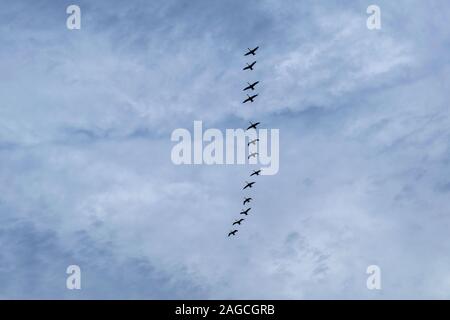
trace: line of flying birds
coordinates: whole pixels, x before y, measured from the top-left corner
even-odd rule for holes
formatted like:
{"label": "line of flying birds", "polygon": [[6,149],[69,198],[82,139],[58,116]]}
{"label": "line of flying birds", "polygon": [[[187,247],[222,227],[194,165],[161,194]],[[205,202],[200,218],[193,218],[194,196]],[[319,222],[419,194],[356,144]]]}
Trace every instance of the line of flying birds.
{"label": "line of flying birds", "polygon": [[[249,90],[253,91],[255,90],[255,86],[260,82],[258,81],[253,83],[247,82],[248,86],[247,86],[242,90],[245,91]],[[251,104],[258,95],[259,94],[249,95],[247,93],[247,98],[242,102],[244,103],[251,102]],[[245,181],[245,184],[242,190],[246,190],[247,188],[251,189],[256,182],[254,181]],[[248,52],[243,56],[247,56],[251,55],[255,56],[257,51],[259,47],[258,46],[253,49],[248,48]],[[248,70],[252,71],[257,61],[253,61],[251,64],[247,63],[243,70]],[[261,123],[257,122],[254,123],[250,122],[250,126],[245,130],[250,130],[252,129],[257,130],[257,126]],[[240,215],[248,216],[251,206],[241,210]],[[244,197],[243,206],[249,205],[253,199],[250,197]],[[245,218],[241,218],[234,221],[232,226],[239,225],[239,227],[244,220],[245,222]],[[261,172],[261,169],[257,170],[253,170],[249,177],[259,176]],[[236,228],[228,233],[228,237],[235,236],[238,231]],[[247,146],[254,145],[256,146],[256,143],[259,142],[259,139],[255,139],[249,142],[248,142]],[[257,152],[253,152],[248,155],[248,159],[255,157],[259,154]]]}
{"label": "line of flying birds", "polygon": [[[247,86],[242,90],[245,91],[249,90],[253,91],[255,90],[255,86],[259,83],[259,81],[255,81],[257,82],[251,83],[247,82],[248,86]],[[254,102],[254,99],[259,95],[257,94],[251,95],[247,94],[247,98],[243,101],[243,103],[252,102],[250,103]],[[254,71],[253,67],[254,67],[257,61],[253,61],[252,63],[246,63],[246,65],[243,69],[244,71],[247,70]],[[257,51],[259,47],[258,46],[253,49],[248,48],[248,52],[243,56],[247,56],[251,55],[255,56]]]}

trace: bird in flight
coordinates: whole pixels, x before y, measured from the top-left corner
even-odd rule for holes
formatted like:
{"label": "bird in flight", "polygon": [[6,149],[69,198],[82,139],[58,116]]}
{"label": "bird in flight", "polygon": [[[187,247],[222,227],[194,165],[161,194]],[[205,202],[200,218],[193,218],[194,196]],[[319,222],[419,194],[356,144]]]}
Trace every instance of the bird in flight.
{"label": "bird in flight", "polygon": [[254,182],[247,182],[246,180],[246,184],[243,189],[243,190],[247,188],[251,188],[254,186],[252,185],[256,183]]}
{"label": "bird in flight", "polygon": [[[256,127],[261,123],[259,122],[254,123],[250,122],[250,126],[245,130],[253,129],[252,128],[256,130]],[[259,139],[255,139],[258,140],[259,142]]]}
{"label": "bird in flight", "polygon": [[232,224],[234,225],[238,224],[238,225],[242,224],[240,223],[246,219],[241,218],[243,219],[237,220]]}
{"label": "bird in flight", "polygon": [[230,231],[228,235],[229,238],[231,235],[235,236],[238,231],[239,230],[232,230],[234,231]]}
{"label": "bird in flight", "polygon": [[251,84],[248,82],[247,81],[248,86],[243,89],[243,91],[249,90],[249,89],[253,91],[254,89],[255,91],[255,86],[260,82],[258,81],[254,82],[253,84]]}
{"label": "bird in flight", "polygon": [[249,176],[255,176],[253,175],[259,176],[261,172],[261,169],[257,170],[254,170],[252,174]]}
{"label": "bird in flight", "polygon": [[243,103],[245,103],[251,101],[249,102],[254,102],[254,99],[259,95],[257,94],[251,96],[247,94],[247,97],[249,97],[242,102]]}
{"label": "bird in flight", "polygon": [[248,215],[248,213],[251,209],[252,208],[247,208],[249,209],[243,210],[239,213],[243,215]]}
{"label": "bird in flight", "polygon": [[251,200],[254,200],[250,197],[248,198],[244,198],[243,206],[244,205],[246,205],[246,203],[250,203]]}
{"label": "bird in flight", "polygon": [[255,139],[247,143],[249,144],[246,145],[250,146],[250,144],[252,144],[256,145],[256,142],[260,142],[259,141],[258,137],[257,139]]}
{"label": "bird in flight", "polygon": [[251,157],[255,157],[255,159],[258,154],[258,152],[253,152],[255,153],[251,153],[248,157],[249,160]]}
{"label": "bird in flight", "polygon": [[257,47],[253,49],[248,48],[247,47],[248,51],[244,56],[247,56],[251,54],[251,55],[255,55],[255,52],[258,50],[259,46],[257,46]]}
{"label": "bird in flight", "polygon": [[256,61],[252,62],[251,64],[245,63],[248,65],[242,69],[245,70],[253,70],[253,67],[256,63]]}

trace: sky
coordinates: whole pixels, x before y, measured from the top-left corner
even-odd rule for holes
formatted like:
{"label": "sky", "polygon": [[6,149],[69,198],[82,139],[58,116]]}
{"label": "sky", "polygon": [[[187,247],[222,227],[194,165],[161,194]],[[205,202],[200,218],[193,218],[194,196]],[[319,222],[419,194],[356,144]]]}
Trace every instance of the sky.
{"label": "sky", "polygon": [[[448,1],[359,1],[257,0],[80,1],[21,0],[0,4],[0,299],[450,299],[450,112],[450,37]],[[252,191],[252,212],[233,238],[226,237],[242,207],[242,187],[251,169],[250,165],[174,165],[171,160],[171,132],[179,127],[192,130],[194,120],[202,120],[204,128],[244,128],[251,121],[261,121],[261,127],[280,131],[280,169],[277,175],[260,177]],[[81,30],[66,29],[66,9],[71,3],[81,7]],[[81,270],[81,290],[66,289],[67,266],[78,265]],[[366,7],[374,4],[381,8],[381,30],[368,30]],[[368,290],[366,268],[375,264],[381,269],[381,290]],[[250,80],[259,80],[257,102],[243,105],[243,86]],[[243,56],[248,47],[259,46],[255,71],[245,73],[241,70],[249,58]]]}

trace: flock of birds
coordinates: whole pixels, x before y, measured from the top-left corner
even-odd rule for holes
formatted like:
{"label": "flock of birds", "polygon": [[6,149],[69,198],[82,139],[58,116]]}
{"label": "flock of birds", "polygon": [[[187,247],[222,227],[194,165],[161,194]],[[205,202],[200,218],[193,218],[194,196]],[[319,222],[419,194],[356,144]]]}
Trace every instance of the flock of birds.
{"label": "flock of birds", "polygon": [[[257,82],[251,83],[247,82],[248,85],[242,90],[244,91],[250,90],[254,92],[256,84],[259,84],[259,81],[255,81]],[[245,103],[244,104],[248,102],[252,103],[259,94],[255,94],[251,95],[247,94],[247,98],[241,103]],[[242,190],[251,189],[256,182],[254,181],[245,181],[245,184]],[[248,52],[243,56],[247,56],[251,55],[255,56],[257,51],[259,47],[258,46],[253,49],[248,48]],[[251,64],[247,63],[243,70],[245,71],[247,70],[252,71],[257,61],[253,61]],[[245,130],[257,130],[257,126],[261,123],[257,122],[254,123],[250,122],[250,126]],[[248,206],[253,199],[248,196],[244,197],[243,205],[244,207]],[[248,216],[251,206],[241,210],[240,215]],[[261,169],[257,170],[253,170],[249,177],[259,176],[261,172]],[[239,227],[244,220],[245,222],[245,218],[241,218],[233,222],[232,226],[239,225]],[[236,228],[228,233],[228,237],[235,236],[238,231]],[[256,145],[257,142],[259,142],[259,139],[255,139],[248,142],[248,146],[252,145]],[[253,152],[248,155],[248,159],[255,157],[259,154],[257,152]]]}

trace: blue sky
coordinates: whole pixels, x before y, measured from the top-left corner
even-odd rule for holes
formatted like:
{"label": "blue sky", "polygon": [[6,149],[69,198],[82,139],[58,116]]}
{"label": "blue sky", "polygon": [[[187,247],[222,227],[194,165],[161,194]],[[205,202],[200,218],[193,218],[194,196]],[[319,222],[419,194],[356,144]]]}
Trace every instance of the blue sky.
{"label": "blue sky", "polygon": [[[450,211],[450,116],[449,111],[450,55],[449,3],[445,1],[293,1],[79,1],[44,1],[0,3],[0,228],[0,298],[124,299],[209,299],[450,298]],[[177,128],[192,128],[193,120],[202,120],[205,128],[241,128],[251,120],[260,120],[263,127],[280,129],[280,172],[275,176],[264,176],[253,191],[253,214],[232,241],[225,236],[242,207],[242,183],[249,171],[248,166],[174,166],[170,160],[170,133]],[[242,106],[242,88],[249,76],[261,82],[257,104]],[[382,274],[382,291],[366,289],[366,266],[379,264]],[[75,263],[81,267],[82,290],[66,290],[66,267]],[[257,69],[250,75],[242,72],[245,48],[259,45]],[[82,14],[81,30],[66,29],[66,6],[79,4]],[[373,3],[381,7],[382,30],[368,30],[366,8]]]}

